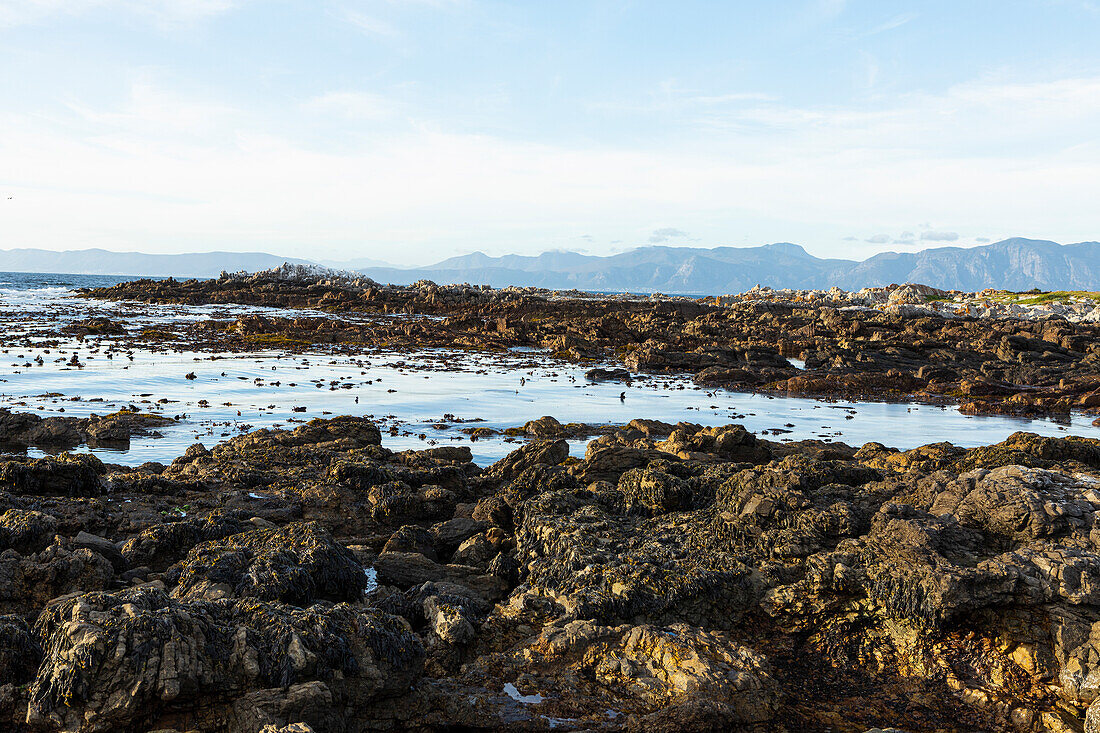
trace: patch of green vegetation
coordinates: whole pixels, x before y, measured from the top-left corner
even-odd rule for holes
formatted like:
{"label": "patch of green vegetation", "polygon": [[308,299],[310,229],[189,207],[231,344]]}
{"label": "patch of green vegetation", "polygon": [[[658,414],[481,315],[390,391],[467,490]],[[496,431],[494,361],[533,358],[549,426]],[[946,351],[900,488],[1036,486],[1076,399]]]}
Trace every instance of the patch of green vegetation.
{"label": "patch of green vegetation", "polygon": [[157,328],[147,328],[142,331],[142,336],[149,339],[169,339],[174,337],[174,334],[165,330]]}
{"label": "patch of green vegetation", "polygon": [[1074,298],[1091,300],[1100,304],[1100,292],[1090,291],[1053,291],[1051,292],[1037,294],[1027,293],[1016,294],[1016,302],[1025,305],[1032,305],[1046,303],[1067,301]]}
{"label": "patch of green vegetation", "polygon": [[264,344],[284,344],[309,345],[311,342],[307,340],[297,339],[278,334],[256,334],[246,336],[245,339],[251,343]]}

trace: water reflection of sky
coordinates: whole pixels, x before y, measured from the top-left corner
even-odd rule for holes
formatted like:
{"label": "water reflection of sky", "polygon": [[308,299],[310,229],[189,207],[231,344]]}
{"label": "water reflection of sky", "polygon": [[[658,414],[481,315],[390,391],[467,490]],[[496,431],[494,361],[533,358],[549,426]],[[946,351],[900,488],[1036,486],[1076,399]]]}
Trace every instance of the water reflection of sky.
{"label": "water reflection of sky", "polygon": [[[1071,423],[960,415],[954,408],[901,404],[831,402],[700,389],[684,377],[657,377],[627,384],[586,382],[583,367],[554,361],[536,351],[518,350],[495,356],[427,351],[411,354],[382,353],[358,357],[266,353],[218,356],[209,354],[134,352],[132,361],[120,351],[110,360],[94,338],[82,343],[67,340],[51,350],[11,348],[0,354],[0,405],[19,411],[76,416],[107,413],[132,404],[148,411],[184,417],[178,425],[162,429],[163,439],[135,438],[129,451],[93,450],[106,461],[134,465],[149,460],[168,462],[198,440],[209,446],[254,427],[295,426],[295,421],[346,414],[369,415],[383,423],[383,444],[395,450],[433,445],[469,445],[480,463],[492,462],[517,446],[498,437],[471,442],[461,427],[508,428],[547,414],[567,423],[623,424],[635,417],[716,425],[738,422],[772,440],[814,438],[837,440],[856,445],[875,440],[901,449],[941,440],[967,446],[993,443],[1020,429],[1055,436],[1071,435],[1100,436],[1087,417],[1075,417]],[[60,306],[69,320],[109,311],[113,305],[61,299],[59,292],[23,291],[17,298],[7,293],[0,307],[0,319],[26,323],[27,308],[43,319],[58,317],[52,311]],[[141,325],[151,325],[163,319],[199,319],[262,310],[216,306],[142,306]],[[84,367],[75,368],[66,364],[75,348]],[[573,443],[574,455],[583,455],[584,439]],[[397,423],[397,436],[384,429]]]}

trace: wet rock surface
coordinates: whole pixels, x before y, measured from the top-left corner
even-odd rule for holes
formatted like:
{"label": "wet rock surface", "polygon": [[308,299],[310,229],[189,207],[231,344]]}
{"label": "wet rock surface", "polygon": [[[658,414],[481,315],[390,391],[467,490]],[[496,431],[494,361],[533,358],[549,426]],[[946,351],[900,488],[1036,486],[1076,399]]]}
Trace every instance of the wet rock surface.
{"label": "wet rock surface", "polygon": [[148,414],[125,410],[101,417],[77,418],[55,416],[42,418],[31,413],[13,413],[9,408],[0,408],[0,447],[36,447],[50,449],[67,449],[82,444],[119,448],[128,448],[132,436],[157,437],[156,428],[174,424],[176,419],[162,415]]}
{"label": "wet rock surface", "polygon": [[[964,413],[1036,416],[1100,413],[1100,314],[1093,293],[1051,305],[1046,297],[1023,294],[952,294],[913,284],[858,292],[759,290],[716,298],[604,296],[573,292],[418,283],[411,286],[380,285],[366,279],[287,278],[286,273],[273,272],[203,281],[139,280],[83,292],[86,296],[107,300],[187,304],[240,304],[326,311],[332,316],[243,316],[234,321],[210,320],[132,335],[142,343],[177,343],[235,351],[267,347],[300,350],[319,347],[362,350],[381,344],[400,349],[439,347],[495,351],[533,346],[574,362],[617,361],[622,367],[589,369],[588,380],[628,382],[652,373],[690,373],[699,385],[745,391],[869,400],[907,400],[958,405]],[[555,425],[527,426],[539,437],[550,437]]]}
{"label": "wet rock surface", "polygon": [[125,469],[82,457],[6,458],[0,467],[0,729],[18,731],[230,731],[518,730],[993,731],[1082,731],[1095,727],[1100,685],[1100,441],[1018,433],[996,445],[965,449],[941,443],[901,452],[874,443],[770,442],[733,425],[713,428],[640,419],[591,440],[583,459],[571,459],[561,438],[536,438],[484,470],[462,450],[390,451],[369,419],[316,419],[290,430],[257,430],[208,448],[196,445],[170,464]]}

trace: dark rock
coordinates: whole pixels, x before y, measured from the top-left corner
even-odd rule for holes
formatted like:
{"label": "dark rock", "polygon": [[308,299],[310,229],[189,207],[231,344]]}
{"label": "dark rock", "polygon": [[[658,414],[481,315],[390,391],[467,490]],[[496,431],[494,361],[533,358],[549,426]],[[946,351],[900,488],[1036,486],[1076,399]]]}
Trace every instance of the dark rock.
{"label": "dark rock", "polygon": [[[177,601],[158,591],[138,590],[89,594],[52,604],[37,621],[36,630],[45,643],[48,660],[32,685],[28,720],[34,725],[68,730],[103,731],[132,728],[134,721],[155,719],[173,709],[190,708],[206,717],[194,721],[202,729],[233,717],[233,705],[251,692],[317,682],[328,688],[331,706],[344,718],[370,718],[374,706],[389,697],[405,694],[419,675],[424,656],[420,642],[399,620],[373,609],[321,604],[306,610],[252,600],[226,600],[213,603]],[[134,680],[147,680],[135,688]]]}
{"label": "dark rock", "polygon": [[310,523],[295,523],[280,529],[259,529],[232,535],[224,539],[208,541],[195,546],[178,566],[178,582],[172,596],[179,598],[213,600],[226,597],[249,598],[306,606],[317,600],[359,600],[367,584],[363,568],[348,549],[338,544],[318,525]]}

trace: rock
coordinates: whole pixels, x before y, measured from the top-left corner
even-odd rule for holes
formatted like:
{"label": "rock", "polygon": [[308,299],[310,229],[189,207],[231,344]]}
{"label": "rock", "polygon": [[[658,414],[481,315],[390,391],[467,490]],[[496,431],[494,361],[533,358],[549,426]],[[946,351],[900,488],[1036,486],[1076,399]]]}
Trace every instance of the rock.
{"label": "rock", "polygon": [[430,582],[443,582],[462,586],[473,592],[479,597],[491,601],[497,601],[507,593],[508,585],[498,577],[483,573],[478,568],[459,565],[443,565],[436,563],[421,555],[415,553],[383,552],[377,558],[374,565],[380,583],[391,585],[401,588],[408,588]]}
{"label": "rock", "polygon": [[455,646],[463,646],[470,643],[475,638],[476,632],[471,622],[465,615],[461,606],[452,605],[442,600],[437,596],[431,596],[424,601],[424,614],[431,630],[433,640],[437,643]]}
{"label": "rock", "polygon": [[103,492],[103,483],[100,477],[104,471],[103,465],[96,457],[89,454],[63,454],[57,457],[45,457],[28,461],[14,460],[0,461],[0,487],[18,494],[29,495],[79,496],[97,496]]}
{"label": "rock", "polygon": [[439,553],[443,555],[450,555],[462,542],[486,529],[487,525],[483,522],[473,519],[456,518],[443,522],[432,525],[431,533],[435,546],[439,549]]}
{"label": "rock", "polygon": [[655,420],[643,419],[633,419],[628,423],[628,427],[638,431],[650,438],[670,435],[677,428],[673,424]]}
{"label": "rock", "polygon": [[53,544],[38,553],[22,557],[11,549],[0,554],[0,613],[33,614],[53,598],[72,593],[107,589],[114,578],[114,571],[109,561],[99,554],[86,549],[70,549],[60,544]]}
{"label": "rock", "polygon": [[631,381],[631,373],[625,369],[614,369],[594,368],[585,372],[585,378],[591,381],[597,382],[602,381]]}
{"label": "rock", "polygon": [[370,717],[373,705],[407,691],[420,672],[424,654],[420,643],[401,621],[373,609],[320,605],[304,610],[252,600],[225,600],[212,603],[181,602],[157,591],[135,590],[88,594],[54,604],[40,617],[35,630],[45,642],[48,660],[33,683],[27,721],[34,725],[91,732],[130,728],[136,720],[151,719],[180,706],[201,709],[210,722],[227,719],[235,702],[250,692],[314,681],[323,683],[332,695],[331,703],[344,717]]}
{"label": "rock", "polygon": [[178,583],[172,594],[175,598],[212,600],[229,597],[279,601],[304,607],[317,600],[354,601],[360,598],[367,584],[363,568],[348,549],[338,544],[318,525],[311,523],[295,523],[280,529],[259,529],[232,535],[224,539],[208,541],[195,546],[178,566]]}
{"label": "rock", "polygon": [[391,535],[383,548],[383,552],[395,552],[418,553],[433,561],[438,560],[435,549],[435,538],[432,532],[415,525],[404,525]]}
{"label": "rock", "polygon": [[491,496],[479,500],[472,513],[471,518],[503,529],[507,532],[512,531],[513,521],[513,513],[511,507],[503,497]]}
{"label": "rock", "polygon": [[626,510],[651,515],[688,510],[703,507],[697,500],[695,488],[691,483],[657,468],[627,470],[618,480],[618,489],[624,496]]}
{"label": "rock", "polygon": [[24,555],[32,554],[46,548],[52,542],[57,529],[57,521],[51,516],[40,512],[16,509],[8,509],[0,518],[0,550],[13,549]]}
{"label": "rock", "polygon": [[234,515],[213,514],[203,519],[190,519],[162,524],[146,529],[126,541],[120,551],[130,566],[148,566],[159,572],[180,560],[196,545],[204,541],[220,539],[252,529],[253,525]]}
{"label": "rock", "polygon": [[0,617],[0,685],[14,684],[19,685],[26,683],[33,679],[43,656],[42,649],[27,623],[18,615],[5,615]]}
{"label": "rock", "polygon": [[613,445],[586,451],[584,460],[570,468],[570,472],[581,482],[586,484],[598,481],[618,482],[620,476],[629,470],[644,467],[652,460],[659,458],[668,458],[666,454],[656,450],[642,449],[619,445]]}
{"label": "rock", "polygon": [[568,457],[569,449],[566,440],[540,441],[532,442],[510,453],[504,458],[491,465],[486,473],[495,479],[506,481],[517,477],[527,469],[537,465],[557,466]]}
{"label": "rock", "polygon": [[118,573],[126,569],[126,562],[118,547],[111,541],[81,530],[72,540],[74,546],[91,550],[101,555],[109,561]]}
{"label": "rock", "polygon": [[528,421],[523,427],[523,431],[528,435],[537,438],[553,438],[562,437],[565,433],[564,426],[557,420],[550,416],[544,416],[535,420]]}

